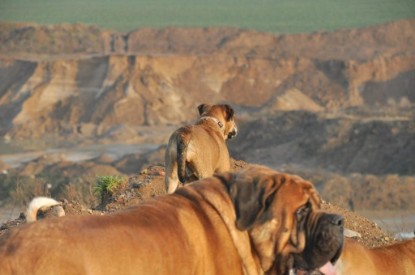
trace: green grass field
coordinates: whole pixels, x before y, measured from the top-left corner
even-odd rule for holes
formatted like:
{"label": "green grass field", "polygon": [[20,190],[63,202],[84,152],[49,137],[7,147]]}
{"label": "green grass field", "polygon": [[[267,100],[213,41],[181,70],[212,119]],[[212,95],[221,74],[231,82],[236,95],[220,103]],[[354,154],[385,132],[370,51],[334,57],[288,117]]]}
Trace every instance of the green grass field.
{"label": "green grass field", "polygon": [[415,0],[117,0],[0,0],[0,21],[34,22],[42,24],[65,23],[81,23],[92,24],[111,29],[122,31],[128,31],[142,27],[157,27],[174,26],[189,27],[230,26],[282,33],[294,33],[324,30],[330,31],[342,28],[351,28],[372,25],[394,20],[415,17]]}

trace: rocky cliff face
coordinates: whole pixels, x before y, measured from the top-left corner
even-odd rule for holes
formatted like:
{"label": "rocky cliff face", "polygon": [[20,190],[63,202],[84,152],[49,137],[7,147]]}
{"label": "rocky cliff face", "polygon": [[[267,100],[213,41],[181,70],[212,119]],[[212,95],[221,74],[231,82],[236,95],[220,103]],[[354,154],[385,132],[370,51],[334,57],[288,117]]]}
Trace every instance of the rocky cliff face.
{"label": "rocky cliff face", "polygon": [[0,118],[0,136],[25,139],[47,135],[66,138],[81,137],[105,137],[117,131],[126,131],[136,136],[138,126],[180,124],[195,117],[195,106],[201,102],[230,102],[242,114],[258,113],[262,116],[281,111],[305,110],[312,112],[327,112],[334,113],[355,108],[394,115],[411,115],[415,100],[415,64],[414,43],[415,20],[391,23],[381,26],[358,30],[346,30],[333,33],[324,33],[289,35],[278,35],[233,29],[168,29],[156,30],[142,29],[127,34],[115,33],[81,25],[65,25],[52,27],[4,24],[0,33]]}

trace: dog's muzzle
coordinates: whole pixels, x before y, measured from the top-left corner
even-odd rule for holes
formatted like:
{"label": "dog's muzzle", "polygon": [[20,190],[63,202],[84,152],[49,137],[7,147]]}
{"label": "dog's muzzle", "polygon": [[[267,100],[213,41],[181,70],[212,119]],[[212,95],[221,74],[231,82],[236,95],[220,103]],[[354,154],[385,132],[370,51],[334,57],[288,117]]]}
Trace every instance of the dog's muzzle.
{"label": "dog's muzzle", "polygon": [[322,270],[331,268],[334,264],[340,256],[342,250],[344,237],[344,218],[340,215],[324,213],[318,219],[312,230],[307,233],[306,247],[302,253],[298,255],[294,255],[294,269],[296,270],[295,274],[330,274],[330,272],[324,271]]}
{"label": "dog's muzzle", "polygon": [[237,134],[237,129],[236,124],[233,129],[228,133],[227,138],[230,139],[234,138]]}

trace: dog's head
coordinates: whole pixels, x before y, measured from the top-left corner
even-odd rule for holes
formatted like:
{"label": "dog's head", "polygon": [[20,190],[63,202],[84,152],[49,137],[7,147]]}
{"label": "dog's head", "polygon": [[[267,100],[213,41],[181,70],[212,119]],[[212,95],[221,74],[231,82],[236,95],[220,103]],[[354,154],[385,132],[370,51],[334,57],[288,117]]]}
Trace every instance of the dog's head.
{"label": "dog's head", "polygon": [[327,267],[336,261],[341,251],[343,243],[343,217],[320,211],[320,199],[313,184],[297,176],[280,173],[262,166],[253,165],[237,173],[228,173],[217,175],[226,185],[236,211],[236,226],[240,231],[248,230],[254,249],[258,254],[263,269],[268,274],[287,274],[292,271],[304,274]]}
{"label": "dog's head", "polygon": [[218,120],[218,126],[223,129],[225,139],[231,139],[237,135],[237,127],[235,121],[235,116],[233,108],[227,104],[220,104],[214,105],[202,104],[197,107],[200,117],[211,117]]}

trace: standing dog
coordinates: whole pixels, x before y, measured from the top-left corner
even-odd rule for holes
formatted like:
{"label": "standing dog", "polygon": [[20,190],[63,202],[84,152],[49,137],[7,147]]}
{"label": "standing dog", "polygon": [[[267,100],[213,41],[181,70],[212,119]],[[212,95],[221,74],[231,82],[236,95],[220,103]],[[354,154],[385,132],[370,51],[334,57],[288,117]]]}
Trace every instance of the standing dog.
{"label": "standing dog", "polygon": [[336,270],[336,275],[358,275],[362,274],[371,275],[384,275],[388,274],[411,275],[415,274],[415,239],[405,241],[387,246],[374,248],[369,249],[354,240],[346,239],[344,248],[339,260],[338,261],[335,266]]}
{"label": "standing dog", "polygon": [[234,118],[234,111],[229,105],[225,104],[213,105],[201,104],[198,107],[200,117],[197,122],[193,125],[181,127],[172,134],[169,140],[165,155],[165,165],[166,169],[165,180],[166,189],[168,193],[172,193],[177,189],[179,182],[184,183],[210,176],[217,172],[229,171],[231,166],[229,152],[225,141],[237,135],[237,129]]}

